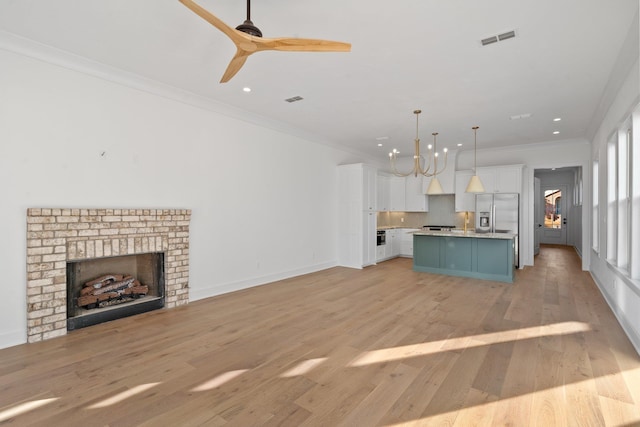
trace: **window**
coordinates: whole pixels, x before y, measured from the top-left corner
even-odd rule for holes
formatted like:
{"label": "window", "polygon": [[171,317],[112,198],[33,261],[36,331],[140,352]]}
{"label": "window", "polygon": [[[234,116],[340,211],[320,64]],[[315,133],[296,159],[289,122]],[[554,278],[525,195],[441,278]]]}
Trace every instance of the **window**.
{"label": "window", "polygon": [[630,227],[628,231],[631,237],[629,258],[630,262],[630,275],[632,279],[640,280],[640,170],[640,142],[636,136],[638,132],[633,132],[633,128],[640,129],[640,108],[632,116],[630,143],[629,141],[629,151],[628,156],[630,160],[629,165],[630,198],[629,209],[629,217]]}
{"label": "window", "polygon": [[599,182],[598,184],[599,176],[599,163],[597,159],[593,163],[592,180],[592,199],[593,203],[592,220],[592,247],[595,252],[599,252]]}
{"label": "window", "polygon": [[550,190],[545,190],[545,211],[544,226],[545,228],[560,229],[562,228],[562,217],[564,213],[561,210],[562,191],[559,189],[554,189]]}
{"label": "window", "polygon": [[631,216],[629,211],[631,206],[630,199],[630,171],[629,164],[630,158],[629,154],[632,132],[629,121],[621,132],[620,130],[618,137],[617,158],[617,262],[617,266],[624,271],[629,272],[629,263],[630,241],[629,235],[631,226],[630,221]]}
{"label": "window", "polygon": [[617,145],[615,139],[607,144],[607,236],[606,257],[611,263],[616,264],[617,256],[617,157],[616,152]]}
{"label": "window", "polygon": [[[606,258],[609,263],[619,269],[620,273],[633,279],[640,280],[640,172],[633,169],[640,170],[640,147],[632,129],[640,127],[640,106],[636,110],[620,127],[617,132],[606,146],[606,194],[607,200],[606,223]],[[594,188],[593,199],[593,246],[595,251],[600,245],[598,234],[599,215],[605,213],[599,211],[599,205],[597,185],[598,181],[599,165],[597,159],[593,164],[593,184]]]}

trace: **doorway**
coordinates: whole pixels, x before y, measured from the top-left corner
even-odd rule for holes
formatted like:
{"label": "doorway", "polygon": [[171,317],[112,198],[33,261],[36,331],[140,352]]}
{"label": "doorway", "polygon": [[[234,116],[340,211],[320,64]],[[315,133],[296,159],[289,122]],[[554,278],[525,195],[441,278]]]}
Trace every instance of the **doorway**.
{"label": "doorway", "polygon": [[582,192],[582,166],[544,169],[535,169],[533,187],[534,194],[533,219],[534,254],[539,253],[539,244],[564,245],[574,246],[580,252],[582,245],[582,200],[580,196]]}
{"label": "doorway", "polygon": [[552,244],[567,245],[567,227],[568,223],[567,214],[567,186],[562,184],[549,186],[541,186],[541,192],[542,200],[540,200],[540,209],[542,209],[542,232],[540,236],[540,243],[545,244]]}
{"label": "doorway", "polygon": [[584,245],[584,238],[588,239],[588,235],[583,236],[583,192],[583,166],[564,166],[562,167],[534,167],[531,182],[532,196],[530,200],[530,220],[531,243],[530,250],[535,264],[538,255],[545,250],[541,245],[565,245],[574,248],[582,260],[584,269],[588,269],[590,252],[583,253]]}

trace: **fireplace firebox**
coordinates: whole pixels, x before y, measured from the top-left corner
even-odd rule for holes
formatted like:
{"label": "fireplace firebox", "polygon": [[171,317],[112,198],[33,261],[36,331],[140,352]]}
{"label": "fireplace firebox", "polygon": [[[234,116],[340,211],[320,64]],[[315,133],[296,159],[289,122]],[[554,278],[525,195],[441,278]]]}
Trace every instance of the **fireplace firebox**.
{"label": "fireplace firebox", "polygon": [[[89,259],[67,262],[67,330],[73,330],[120,318],[142,313],[164,307],[164,252]],[[82,294],[86,284],[100,277],[116,277],[120,279],[122,284],[127,286],[115,287],[114,291],[99,294],[100,300],[92,304],[83,306]],[[132,287],[134,281],[145,289],[143,294],[125,292],[128,288]],[[122,281],[123,276],[130,279]],[[97,285],[87,287],[91,290]]]}

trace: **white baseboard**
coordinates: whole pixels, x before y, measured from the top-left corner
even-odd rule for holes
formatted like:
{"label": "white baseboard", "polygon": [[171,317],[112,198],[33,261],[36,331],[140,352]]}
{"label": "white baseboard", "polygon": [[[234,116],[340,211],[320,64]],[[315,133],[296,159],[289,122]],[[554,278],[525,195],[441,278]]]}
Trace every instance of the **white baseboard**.
{"label": "white baseboard", "polygon": [[327,262],[329,263],[318,264],[302,268],[274,274],[256,277],[248,279],[201,288],[190,288],[190,300],[194,301],[236,291],[266,284],[290,278],[323,270],[337,266],[336,262]]}
{"label": "white baseboard", "polygon": [[611,310],[626,334],[638,354],[640,355],[640,335],[626,318],[623,313],[621,313],[613,303],[606,291],[603,285],[592,271],[589,271],[590,274]]}
{"label": "white baseboard", "polygon": [[0,334],[0,349],[14,346],[26,343],[27,342],[26,331],[14,331],[8,333]]}

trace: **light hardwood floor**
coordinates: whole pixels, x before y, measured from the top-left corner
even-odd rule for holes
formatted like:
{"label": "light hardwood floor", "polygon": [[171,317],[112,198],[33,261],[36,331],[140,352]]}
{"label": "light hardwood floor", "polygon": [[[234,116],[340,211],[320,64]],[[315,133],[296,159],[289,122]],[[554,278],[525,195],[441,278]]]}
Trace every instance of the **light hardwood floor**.
{"label": "light hardwood floor", "polygon": [[62,338],[0,350],[0,424],[62,426],[232,426],[276,425],[293,426],[394,426],[398,425],[499,426],[640,426],[640,360],[588,274],[580,270],[577,255],[568,247],[543,247],[534,267],[519,271],[514,285],[412,272],[410,259],[396,259],[362,270],[335,268],[193,303],[177,309],[157,311],[76,331]]}

